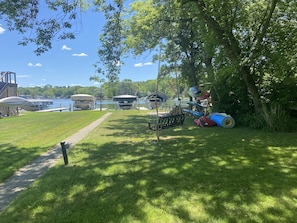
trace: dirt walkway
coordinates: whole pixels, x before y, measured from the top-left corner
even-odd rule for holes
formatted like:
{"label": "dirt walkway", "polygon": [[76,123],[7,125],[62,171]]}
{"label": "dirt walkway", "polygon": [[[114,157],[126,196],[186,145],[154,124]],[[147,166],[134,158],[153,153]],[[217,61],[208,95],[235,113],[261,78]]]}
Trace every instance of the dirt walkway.
{"label": "dirt walkway", "polygon": [[[55,164],[57,160],[62,158],[61,146],[60,143],[54,147],[43,154],[39,157],[35,159],[32,163],[23,167],[19,170],[11,177],[6,180],[0,184],[0,212],[9,205],[12,200],[22,191],[26,189],[29,185],[41,176],[50,168]],[[92,131],[96,127],[102,123],[108,116],[113,114],[109,112],[104,115],[97,120],[92,123],[71,136],[64,140],[70,147],[70,148],[76,144]]]}

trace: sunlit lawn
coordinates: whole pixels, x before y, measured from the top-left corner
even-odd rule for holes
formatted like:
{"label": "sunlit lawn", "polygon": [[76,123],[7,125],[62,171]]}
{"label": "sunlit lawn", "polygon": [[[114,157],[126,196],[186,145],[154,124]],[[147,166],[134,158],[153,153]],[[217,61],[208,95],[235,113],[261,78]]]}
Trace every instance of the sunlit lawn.
{"label": "sunlit lawn", "polygon": [[0,182],[14,173],[18,169],[29,162],[37,156],[58,144],[63,140],[88,124],[102,116],[103,112],[91,111],[81,111],[77,112],[62,112],[40,113],[36,113],[28,112],[20,116],[0,119]]}
{"label": "sunlit lawn", "polygon": [[161,140],[157,143],[155,134],[147,129],[147,117],[146,112],[138,111],[115,111],[109,118],[69,152],[69,165],[64,167],[63,160],[18,197],[0,216],[0,222],[8,223],[13,222],[80,222],[186,222],[296,222],[297,216],[297,146],[296,133],[270,133],[244,128],[224,129],[219,127],[203,128],[194,127],[192,118],[187,119],[185,125],[181,128],[168,129],[161,132]]}

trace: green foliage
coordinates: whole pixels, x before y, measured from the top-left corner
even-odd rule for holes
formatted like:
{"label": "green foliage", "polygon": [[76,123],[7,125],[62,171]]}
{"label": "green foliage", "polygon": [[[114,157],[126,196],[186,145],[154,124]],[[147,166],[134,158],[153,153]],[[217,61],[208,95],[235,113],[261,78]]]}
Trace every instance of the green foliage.
{"label": "green foliage", "polygon": [[277,103],[272,103],[270,106],[270,108],[268,114],[270,117],[272,121],[273,125],[271,129],[269,130],[282,132],[287,131],[294,131],[297,129],[296,126],[297,120],[295,119],[294,119],[288,115],[287,111],[285,111],[281,105]]}
{"label": "green foliage", "polygon": [[104,12],[106,23],[103,28],[103,32],[99,37],[101,44],[100,48],[98,49],[98,53],[100,61],[95,64],[96,70],[99,75],[100,73],[102,77],[106,77],[110,82],[114,82],[118,81],[118,76],[120,72],[120,68],[122,64],[121,55],[122,57],[122,21],[121,19],[123,7],[123,0],[116,0],[112,1],[106,2],[103,6],[99,1],[98,4],[99,4],[98,8]]}
{"label": "green foliage", "polygon": [[[79,18],[80,11],[85,9],[87,6],[87,2],[80,0],[71,1],[63,0],[55,0],[45,1],[45,5],[40,1],[35,0],[31,1],[26,0],[16,1],[5,0],[0,2],[0,18],[4,17],[9,29],[19,32],[22,36],[22,40],[18,43],[25,46],[30,43],[36,44],[37,48],[34,52],[39,55],[51,49],[51,44],[53,40],[58,39],[64,40],[65,39],[72,39],[76,37],[73,30],[73,26]],[[50,18],[44,18],[42,15],[43,10],[47,10],[52,13]]]}
{"label": "green foliage", "polygon": [[[171,1],[167,2],[157,1],[136,1],[131,4],[131,16],[126,19],[125,46],[137,55],[142,54],[160,47],[162,54],[160,58],[162,65],[161,76],[169,76],[173,73],[178,73],[182,78],[185,84],[192,86],[204,82],[207,75],[211,76],[211,64],[209,63],[216,46],[215,42],[209,43],[205,42],[202,33],[206,33],[205,25],[193,20],[195,13],[192,7],[185,10],[180,10],[182,7],[178,1]],[[211,35],[207,35],[206,39],[212,39]]]}
{"label": "green foliage", "polygon": [[285,75],[280,76],[279,78],[274,76],[268,75],[264,75],[265,80],[263,82],[263,89],[262,87],[264,97],[267,101],[276,103],[280,105],[285,109],[287,110],[296,105],[297,99],[297,91],[295,90],[297,86],[297,78],[290,76],[289,77]]}
{"label": "green foliage", "polygon": [[235,116],[236,120],[237,120],[237,124],[251,127],[252,128],[266,130],[276,132],[293,132],[297,130],[296,123],[297,125],[297,119],[288,115],[288,112],[283,109],[279,104],[274,103],[269,106],[269,110],[267,111],[267,115],[269,116],[272,123],[272,126],[268,126],[264,119],[261,115],[252,113],[239,114]]}
{"label": "green foliage", "polygon": [[242,126],[248,126],[254,129],[266,129],[266,125],[267,126],[263,117],[258,114],[251,113],[248,113],[244,114],[238,114],[235,118],[236,120],[236,124]]}
{"label": "green foliage", "polygon": [[241,84],[241,80],[236,73],[236,69],[235,69],[230,66],[222,66],[221,69],[218,69],[218,73],[214,73],[216,80],[212,85],[212,100],[214,104],[214,112],[224,112],[233,116],[237,116],[241,114],[253,113],[253,109],[251,99],[246,97],[247,94],[245,86]]}
{"label": "green foliage", "polygon": [[136,55],[138,55],[153,49],[158,45],[168,29],[168,22],[164,22],[165,17],[167,14],[166,10],[164,10],[164,5],[157,1],[149,0],[145,1],[144,0],[140,1],[134,1],[131,3],[129,13],[132,15],[126,18],[124,29],[125,41],[126,47]]}

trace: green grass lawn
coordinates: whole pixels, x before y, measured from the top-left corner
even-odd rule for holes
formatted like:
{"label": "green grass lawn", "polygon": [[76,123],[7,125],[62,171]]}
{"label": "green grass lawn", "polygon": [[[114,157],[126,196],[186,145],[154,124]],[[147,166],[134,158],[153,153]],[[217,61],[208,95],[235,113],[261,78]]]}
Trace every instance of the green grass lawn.
{"label": "green grass lawn", "polygon": [[0,222],[31,222],[54,223],[79,222],[107,222],[111,223],[128,222],[228,222],[296,222],[297,216],[297,146],[296,133],[271,133],[245,128],[224,129],[219,127],[203,128],[195,127],[191,118],[187,119],[184,126],[161,131],[160,141],[156,142],[156,135],[147,128],[147,111],[115,111],[111,116],[69,152],[69,165],[65,166],[62,160],[25,191],[5,210],[0,215]]}
{"label": "green grass lawn", "polygon": [[82,111],[80,112],[60,112],[36,113],[28,112],[21,116],[1,119],[0,120],[0,184],[6,178],[10,176],[18,169],[24,165],[27,164],[39,155],[56,145],[66,138],[93,121],[99,118],[103,113],[92,111]]}

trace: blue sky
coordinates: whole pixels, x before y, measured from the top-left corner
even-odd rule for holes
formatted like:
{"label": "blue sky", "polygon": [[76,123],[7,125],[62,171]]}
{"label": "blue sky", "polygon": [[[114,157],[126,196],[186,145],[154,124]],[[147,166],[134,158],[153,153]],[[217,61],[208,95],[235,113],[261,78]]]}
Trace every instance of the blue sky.
{"label": "blue sky", "polygon": [[[102,13],[94,12],[90,10],[82,14],[82,25],[79,33],[74,40],[56,41],[52,44],[53,48],[40,56],[36,56],[33,51],[37,48],[31,44],[25,47],[16,43],[21,40],[21,36],[15,32],[10,32],[3,22],[0,19],[0,71],[11,71],[17,73],[17,84],[21,87],[43,86],[49,84],[53,86],[71,86],[75,85],[88,86],[98,86],[98,83],[89,81],[89,77],[95,75],[95,69],[93,65],[99,60],[97,50],[100,45],[99,38],[99,34],[104,24],[104,17]],[[156,79],[157,75],[157,63],[151,63],[151,59],[152,55],[146,55],[135,58],[131,56],[123,60],[124,64],[121,69],[120,80],[127,79],[134,81],[142,81]]]}

